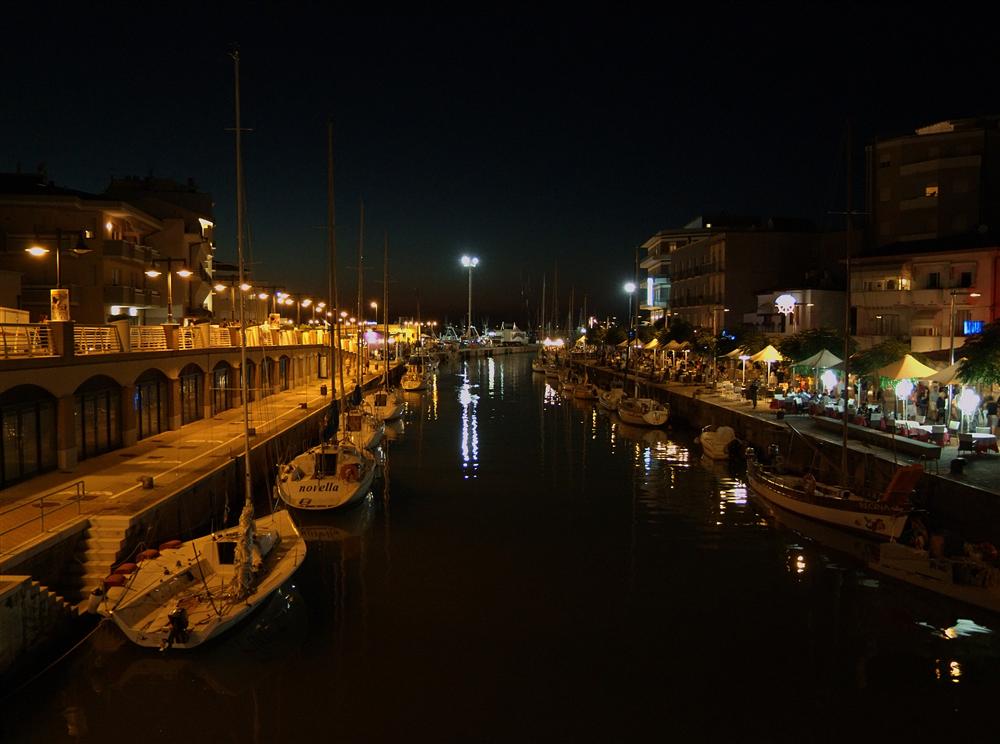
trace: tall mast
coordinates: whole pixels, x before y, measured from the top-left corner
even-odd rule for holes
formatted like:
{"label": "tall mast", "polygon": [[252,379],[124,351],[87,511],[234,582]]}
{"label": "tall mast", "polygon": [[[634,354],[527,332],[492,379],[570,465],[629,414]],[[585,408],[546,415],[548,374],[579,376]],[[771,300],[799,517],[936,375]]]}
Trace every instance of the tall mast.
{"label": "tall mast", "polygon": [[546,277],[544,271],[543,273],[542,292],[540,310],[541,314],[540,321],[541,332],[543,336],[548,336],[546,325]]}
{"label": "tall mast", "polygon": [[339,296],[336,263],[336,222],[334,198],[333,126],[332,120],[328,120],[328,181],[327,226],[329,253],[330,273],[329,277],[332,317],[333,323],[331,327],[331,365],[336,361],[338,373],[340,394],[338,400],[342,410],[345,393],[342,351]]}
{"label": "tall mast", "polygon": [[386,231],[384,235],[383,280],[383,306],[384,328],[383,371],[384,388],[388,392],[389,385],[388,372],[389,354],[388,287],[388,236]]}
{"label": "tall mast", "polygon": [[361,348],[363,319],[362,312],[363,274],[363,270],[362,266],[363,258],[365,227],[364,204],[363,199],[360,206],[360,225],[358,249],[358,261],[357,268],[358,272],[357,285],[357,353],[358,375],[357,374],[358,385],[363,385],[362,362],[362,352]]}
{"label": "tall mast", "polygon": [[[236,231],[239,285],[245,284],[244,263],[244,238],[243,234],[244,216],[243,176],[241,148],[240,84],[239,73],[239,51],[234,51],[232,55],[234,63],[235,109],[236,186]],[[244,486],[245,504],[252,505],[252,496],[250,450],[249,385],[247,372],[248,368],[246,349],[247,341],[245,293],[241,291],[239,315],[241,340],[240,349],[241,371],[241,392],[243,404],[244,439]]]}
{"label": "tall mast", "polygon": [[849,397],[848,392],[850,345],[851,274],[852,213],[851,158],[851,133],[850,124],[848,120],[846,139],[846,182],[846,252],[845,263],[846,281],[844,331],[844,405],[841,464],[841,484],[845,489],[849,481],[848,474],[848,435]]}

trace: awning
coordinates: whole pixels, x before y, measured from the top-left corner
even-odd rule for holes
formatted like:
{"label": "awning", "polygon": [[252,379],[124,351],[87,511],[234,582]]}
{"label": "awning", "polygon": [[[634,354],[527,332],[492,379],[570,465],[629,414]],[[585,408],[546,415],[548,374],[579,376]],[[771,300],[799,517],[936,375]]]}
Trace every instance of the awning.
{"label": "awning", "polygon": [[842,363],[843,360],[828,350],[825,349],[805,359],[795,362],[795,366],[805,366],[817,368],[830,368]]}
{"label": "awning", "polygon": [[964,381],[961,374],[961,369],[967,359],[963,357],[951,365],[943,369],[928,377],[922,378],[925,382],[936,382],[942,385],[962,384]]}

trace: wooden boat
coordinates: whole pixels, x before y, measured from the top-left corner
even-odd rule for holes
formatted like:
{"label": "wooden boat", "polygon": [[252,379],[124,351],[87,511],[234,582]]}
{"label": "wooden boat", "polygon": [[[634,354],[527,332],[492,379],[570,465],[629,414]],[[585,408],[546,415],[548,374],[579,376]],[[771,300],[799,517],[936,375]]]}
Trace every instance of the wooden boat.
{"label": "wooden boat", "polygon": [[617,410],[619,417],[627,424],[643,426],[661,426],[666,424],[669,418],[669,407],[651,398],[638,398],[623,396],[619,402]]}
{"label": "wooden boat", "polygon": [[[249,530],[242,515],[240,526],[181,543],[176,547],[165,547],[158,556],[142,561],[123,587],[108,589],[109,614],[129,640],[141,646],[162,649],[191,649],[217,637],[242,620],[292,576],[306,556],[306,544],[285,509],[251,521]],[[241,550],[246,545],[252,552],[250,591],[243,591]]]}
{"label": "wooden boat", "polygon": [[874,539],[894,540],[899,538],[911,513],[910,497],[923,472],[922,466],[917,464],[899,468],[879,500],[869,499],[831,485],[816,482],[812,477],[777,473],[758,462],[752,451],[747,451],[747,473],[750,487],[764,499],[788,511],[837,527],[862,533]]}
{"label": "wooden boat", "polygon": [[966,556],[952,558],[932,556],[929,551],[896,542],[877,544],[867,566],[873,571],[977,607],[1000,613],[1000,568],[978,557]]}
{"label": "wooden boat", "polygon": [[696,443],[701,444],[704,456],[714,460],[730,460],[731,449],[735,446],[740,446],[732,428],[727,426],[705,426],[696,439]]}

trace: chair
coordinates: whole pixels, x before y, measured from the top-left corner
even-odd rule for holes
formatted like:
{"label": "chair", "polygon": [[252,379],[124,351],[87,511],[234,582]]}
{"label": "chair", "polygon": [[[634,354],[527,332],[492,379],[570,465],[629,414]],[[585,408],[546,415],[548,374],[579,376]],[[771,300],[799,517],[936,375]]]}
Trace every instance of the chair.
{"label": "chair", "polygon": [[957,451],[959,454],[964,451],[970,452],[970,454],[974,452],[975,448],[973,437],[968,433],[958,433],[958,447]]}

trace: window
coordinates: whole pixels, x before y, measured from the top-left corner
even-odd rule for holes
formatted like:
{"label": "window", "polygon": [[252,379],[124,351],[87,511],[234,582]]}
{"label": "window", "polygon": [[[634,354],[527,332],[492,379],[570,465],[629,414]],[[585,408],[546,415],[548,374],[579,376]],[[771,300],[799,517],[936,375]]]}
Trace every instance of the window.
{"label": "window", "polygon": [[964,271],[960,273],[960,281],[959,286],[963,288],[969,288],[973,286],[972,273],[971,271]]}
{"label": "window", "polygon": [[941,288],[940,272],[932,272],[928,274],[927,287],[929,289],[937,289]]}
{"label": "window", "polygon": [[120,268],[112,268],[112,286],[120,286],[121,273]]}
{"label": "window", "polygon": [[938,184],[930,184],[925,186],[924,193],[925,197],[937,197],[939,193]]}
{"label": "window", "polygon": [[891,166],[891,156],[887,153],[879,153],[879,168],[886,168]]}

